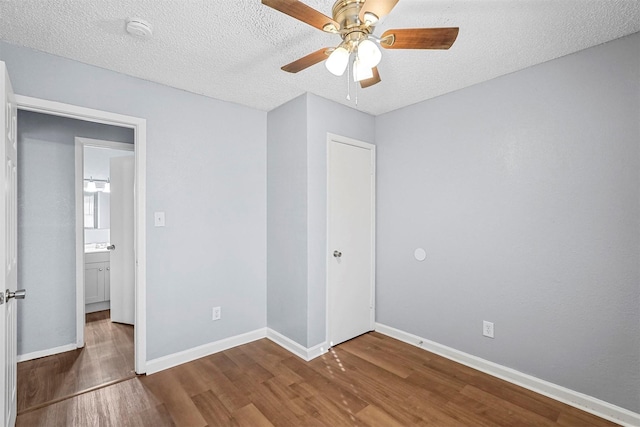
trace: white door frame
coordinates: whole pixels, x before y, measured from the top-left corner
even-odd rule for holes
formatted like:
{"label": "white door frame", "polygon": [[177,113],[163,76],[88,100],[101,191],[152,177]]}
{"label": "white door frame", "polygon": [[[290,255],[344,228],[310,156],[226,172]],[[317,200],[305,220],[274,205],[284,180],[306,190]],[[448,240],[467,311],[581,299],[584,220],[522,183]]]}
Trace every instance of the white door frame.
{"label": "white door frame", "polygon": [[93,147],[126,151],[135,152],[135,144],[94,139],[82,137],[75,137],[75,195],[76,199],[75,210],[76,219],[75,223],[76,241],[76,325],[77,347],[80,348],[85,345],[84,338],[84,331],[86,323],[85,310],[85,288],[84,267],[85,263],[84,236],[84,208],[83,204],[84,188],[84,147]]}
{"label": "white door frame", "polygon": [[[134,117],[26,96],[16,95],[18,109],[28,111],[98,123],[133,129],[134,133],[135,177],[135,223],[134,249],[136,258],[135,285],[135,321],[134,336],[135,370],[139,375],[146,372],[146,119]],[[76,319],[76,334],[78,347],[84,346],[84,237],[82,219],[82,209],[78,215],[76,202],[76,316],[83,319]],[[81,245],[82,257],[78,257],[78,245]],[[82,224],[80,233],[77,232],[78,221]],[[83,200],[81,192],[79,200]]]}
{"label": "white door frame", "polygon": [[326,263],[325,269],[326,281],[326,338],[325,342],[328,347],[331,345],[330,328],[330,283],[329,270],[331,259],[332,248],[330,238],[330,212],[331,207],[330,198],[330,164],[331,148],[332,142],[336,142],[370,150],[372,162],[371,165],[372,176],[371,197],[372,202],[371,221],[372,228],[371,233],[372,238],[371,257],[371,301],[370,329],[375,330],[375,314],[376,310],[375,299],[376,246],[376,146],[372,144],[354,139],[330,133],[327,133],[327,152],[326,157],[327,185],[326,237],[325,259]]}

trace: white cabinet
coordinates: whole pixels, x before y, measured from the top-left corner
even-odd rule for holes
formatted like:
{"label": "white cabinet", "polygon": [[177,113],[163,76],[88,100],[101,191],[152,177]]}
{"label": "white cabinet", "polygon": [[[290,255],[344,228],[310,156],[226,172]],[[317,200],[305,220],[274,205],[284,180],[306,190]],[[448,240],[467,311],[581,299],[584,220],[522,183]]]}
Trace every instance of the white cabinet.
{"label": "white cabinet", "polygon": [[88,304],[106,301],[110,300],[110,273],[109,252],[96,252],[92,253],[85,253],[85,303]]}

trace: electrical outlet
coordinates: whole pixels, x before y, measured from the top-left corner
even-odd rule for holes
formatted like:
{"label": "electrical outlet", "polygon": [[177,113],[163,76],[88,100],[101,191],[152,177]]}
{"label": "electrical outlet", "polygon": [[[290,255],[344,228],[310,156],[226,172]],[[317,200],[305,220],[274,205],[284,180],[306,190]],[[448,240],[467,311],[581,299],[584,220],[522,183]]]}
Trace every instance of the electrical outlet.
{"label": "electrical outlet", "polygon": [[486,321],[483,321],[483,336],[491,338],[494,338],[494,323]]}
{"label": "electrical outlet", "polygon": [[212,320],[220,320],[221,318],[221,307],[214,307],[212,311]]}

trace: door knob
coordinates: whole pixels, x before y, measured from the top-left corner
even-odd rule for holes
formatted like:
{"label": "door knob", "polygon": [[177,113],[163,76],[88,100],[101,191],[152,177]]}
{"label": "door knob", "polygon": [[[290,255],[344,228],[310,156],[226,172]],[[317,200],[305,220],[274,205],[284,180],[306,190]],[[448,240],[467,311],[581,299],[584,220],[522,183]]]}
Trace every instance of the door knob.
{"label": "door knob", "polygon": [[335,250],[333,254],[334,257],[339,258],[343,255],[342,254],[340,251]]}
{"label": "door knob", "polygon": [[14,291],[16,292],[11,292],[11,291],[7,289],[6,292],[6,299],[7,301],[11,299],[11,298],[20,299],[25,299],[26,295],[26,290],[23,289],[19,290]]}
{"label": "door knob", "polygon": [[115,244],[114,244],[107,246],[107,250],[115,250],[116,248]]}

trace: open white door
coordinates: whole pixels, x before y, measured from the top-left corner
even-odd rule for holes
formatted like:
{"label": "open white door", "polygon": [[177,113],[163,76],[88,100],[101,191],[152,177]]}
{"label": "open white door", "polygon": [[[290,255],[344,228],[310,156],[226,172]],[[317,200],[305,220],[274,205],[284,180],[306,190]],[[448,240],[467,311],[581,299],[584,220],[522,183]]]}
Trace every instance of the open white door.
{"label": "open white door", "polygon": [[110,206],[110,244],[116,247],[110,251],[110,299],[111,321],[133,325],[135,317],[135,265],[134,242],[134,156],[110,158],[110,179],[111,183]]}
{"label": "open white door", "polygon": [[327,341],[331,347],[374,329],[374,319],[375,191],[375,146],[335,135],[328,136],[328,245],[327,298]]}
{"label": "open white door", "polygon": [[11,427],[15,424],[16,418],[17,386],[16,381],[17,361],[16,298],[24,298],[23,291],[17,291],[17,108],[15,99],[4,62],[0,62],[0,88],[3,107],[0,120],[2,132],[0,139],[1,164],[0,169],[0,188],[4,189],[0,202],[0,225],[2,229],[0,241],[0,277],[2,281],[0,288],[0,378],[2,385],[2,395],[0,399],[0,414],[2,418],[1,425],[5,427]]}

